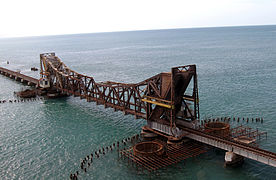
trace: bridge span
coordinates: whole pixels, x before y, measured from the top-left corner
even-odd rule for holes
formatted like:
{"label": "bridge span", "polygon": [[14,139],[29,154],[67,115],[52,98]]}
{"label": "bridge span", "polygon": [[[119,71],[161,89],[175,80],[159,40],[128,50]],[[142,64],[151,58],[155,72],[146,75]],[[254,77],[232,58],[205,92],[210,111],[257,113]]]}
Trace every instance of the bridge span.
{"label": "bridge span", "polygon": [[20,81],[21,83],[25,83],[30,86],[38,86],[38,81],[39,83],[38,79],[25,75],[19,72],[14,71],[1,67],[0,68],[0,74],[4,75],[17,81]]}

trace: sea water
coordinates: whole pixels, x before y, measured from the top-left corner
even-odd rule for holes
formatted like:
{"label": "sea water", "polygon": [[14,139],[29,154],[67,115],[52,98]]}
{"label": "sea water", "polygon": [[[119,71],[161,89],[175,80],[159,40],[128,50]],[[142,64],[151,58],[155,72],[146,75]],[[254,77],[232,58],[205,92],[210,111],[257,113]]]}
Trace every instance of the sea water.
{"label": "sea water", "polygon": [[[91,76],[97,81],[104,81],[108,80],[129,83],[138,82],[162,72],[170,72],[171,67],[196,63],[197,67],[201,118],[228,116],[233,117],[264,117],[264,123],[254,123],[250,125],[260,130],[268,132],[268,139],[260,142],[260,147],[276,153],[276,26],[251,26],[243,27],[204,28],[140,31],[84,34],[17,38],[0,38],[0,66],[14,70],[18,70],[27,75],[39,78],[39,73],[31,71],[31,67],[39,67],[39,54],[47,52],[54,52],[69,67],[77,72]],[[50,99],[21,103],[10,103],[0,104],[0,179],[69,179],[69,175],[79,170],[80,161],[88,154],[124,138],[129,137],[140,132],[142,127],[146,122],[142,119],[136,119],[132,116],[117,112],[110,108],[105,108],[75,97]],[[159,170],[153,173],[143,173],[130,165],[126,162],[118,159],[116,151],[109,153],[105,156],[95,160],[85,175],[83,172],[78,178],[85,179],[228,179],[276,179],[276,169],[272,167],[247,159],[241,168],[223,168],[224,152],[213,150],[199,156]],[[1,75],[0,80],[0,100],[16,99],[13,92],[28,88],[28,87]]]}

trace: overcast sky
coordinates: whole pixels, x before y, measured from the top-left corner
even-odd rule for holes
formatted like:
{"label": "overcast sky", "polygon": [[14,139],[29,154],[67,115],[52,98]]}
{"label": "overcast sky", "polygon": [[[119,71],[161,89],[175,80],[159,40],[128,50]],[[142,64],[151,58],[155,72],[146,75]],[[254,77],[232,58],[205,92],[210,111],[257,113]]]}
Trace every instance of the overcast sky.
{"label": "overcast sky", "polygon": [[276,0],[0,0],[0,37],[28,36],[81,33],[104,32],[115,31],[161,29],[201,27],[226,26],[255,25],[263,25],[276,24]]}

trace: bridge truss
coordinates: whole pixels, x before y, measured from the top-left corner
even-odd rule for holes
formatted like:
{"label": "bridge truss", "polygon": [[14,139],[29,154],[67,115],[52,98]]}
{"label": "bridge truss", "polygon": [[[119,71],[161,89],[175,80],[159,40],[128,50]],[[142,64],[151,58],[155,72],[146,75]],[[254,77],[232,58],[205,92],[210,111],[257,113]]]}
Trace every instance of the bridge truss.
{"label": "bridge truss", "polygon": [[197,81],[196,66],[194,65],[181,66],[172,68],[170,73],[161,73],[147,79],[138,83],[129,84],[109,81],[103,82],[95,82],[94,78],[89,76],[83,75],[76,72],[67,67],[54,53],[46,53],[40,55],[41,74],[42,78],[48,79],[51,87],[56,89],[64,93],[87,99],[88,102],[93,101],[98,104],[102,104],[106,107],[110,107],[122,111],[126,114],[130,114],[135,115],[136,118],[143,118],[149,121],[170,125],[171,129],[176,128],[176,121],[186,121],[190,122],[199,119],[199,111],[198,94]]}

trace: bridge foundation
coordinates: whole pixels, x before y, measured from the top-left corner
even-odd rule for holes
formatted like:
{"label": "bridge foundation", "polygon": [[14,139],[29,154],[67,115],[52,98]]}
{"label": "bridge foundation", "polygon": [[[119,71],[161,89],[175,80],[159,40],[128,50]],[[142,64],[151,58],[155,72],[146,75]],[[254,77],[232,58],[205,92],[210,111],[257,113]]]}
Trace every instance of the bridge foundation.
{"label": "bridge foundation", "polygon": [[233,167],[241,165],[244,161],[244,157],[234,153],[231,151],[229,151],[225,153],[225,162],[224,166],[233,166]]}

